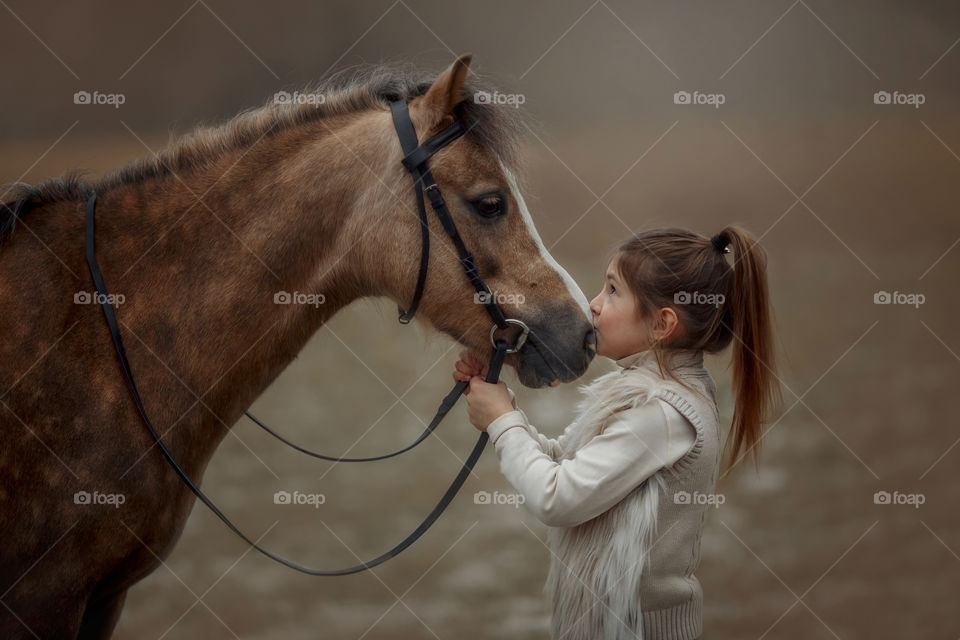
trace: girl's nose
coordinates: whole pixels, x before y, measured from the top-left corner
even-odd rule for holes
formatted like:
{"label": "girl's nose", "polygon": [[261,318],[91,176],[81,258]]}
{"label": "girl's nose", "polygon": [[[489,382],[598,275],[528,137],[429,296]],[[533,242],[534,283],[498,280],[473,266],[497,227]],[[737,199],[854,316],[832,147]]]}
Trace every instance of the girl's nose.
{"label": "girl's nose", "polygon": [[596,316],[600,314],[600,309],[599,300],[600,296],[598,295],[591,301],[589,307],[593,315]]}

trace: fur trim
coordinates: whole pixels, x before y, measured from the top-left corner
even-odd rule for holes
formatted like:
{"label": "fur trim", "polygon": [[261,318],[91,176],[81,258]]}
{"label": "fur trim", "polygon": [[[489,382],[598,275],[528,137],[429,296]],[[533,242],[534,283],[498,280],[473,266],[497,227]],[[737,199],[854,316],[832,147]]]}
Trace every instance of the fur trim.
{"label": "fur trim", "polygon": [[[569,640],[614,640],[643,638],[640,602],[640,582],[656,532],[660,491],[667,488],[659,471],[637,487],[619,503],[601,515],[574,527],[552,528],[548,530],[551,552],[551,563],[544,590],[553,605],[551,638]],[[611,372],[578,389],[587,396],[578,404],[578,417],[570,431],[569,445],[559,459],[571,459],[580,447],[601,432],[617,412],[641,406],[652,399],[652,393],[661,379],[642,369]]]}

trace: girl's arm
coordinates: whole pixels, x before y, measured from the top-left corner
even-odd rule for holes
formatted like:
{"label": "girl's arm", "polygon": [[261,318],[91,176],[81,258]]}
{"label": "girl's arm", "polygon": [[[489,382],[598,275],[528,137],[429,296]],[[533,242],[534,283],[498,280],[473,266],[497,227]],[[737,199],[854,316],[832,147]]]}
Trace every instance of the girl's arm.
{"label": "girl's arm", "polygon": [[[524,426],[532,437],[536,438],[542,450],[554,460],[561,455],[567,439],[566,433],[557,439],[552,439],[538,432],[528,421],[525,414],[517,407],[515,393],[504,384],[503,386],[509,395],[509,400],[513,410],[504,413],[486,425],[477,425],[478,427],[485,426],[489,434],[490,427],[496,426],[495,431],[509,426],[520,425]],[[454,379],[458,381],[470,381],[473,376],[485,377],[487,372],[487,364],[478,359],[477,356],[467,351],[462,351],[459,360],[455,363]]]}
{"label": "girl's arm", "polygon": [[487,432],[493,441],[494,437],[510,426],[521,426],[525,428],[531,437],[535,438],[541,450],[554,460],[561,456],[568,439],[568,433],[563,434],[554,440],[539,432],[534,426],[530,424],[524,412],[518,408],[513,390],[507,388],[514,411],[504,414],[492,422],[487,428]]}
{"label": "girl's arm", "polygon": [[574,526],[596,517],[616,504],[653,474],[679,460],[695,443],[696,433],[692,425],[668,403],[653,398],[643,405],[619,413],[603,432],[578,449],[573,457],[557,462],[547,449],[553,447],[548,438],[532,435],[524,413],[518,410],[503,415],[489,424],[487,431],[499,457],[501,472],[525,499],[525,504],[541,521],[550,526]]}

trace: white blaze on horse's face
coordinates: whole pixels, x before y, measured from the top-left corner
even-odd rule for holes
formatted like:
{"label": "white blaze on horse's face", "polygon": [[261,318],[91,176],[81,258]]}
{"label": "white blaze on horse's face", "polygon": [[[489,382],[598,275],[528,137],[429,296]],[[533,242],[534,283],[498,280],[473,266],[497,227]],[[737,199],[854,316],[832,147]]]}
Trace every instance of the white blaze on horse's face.
{"label": "white blaze on horse's face", "polygon": [[536,248],[537,256],[527,266],[528,270],[519,276],[519,283],[522,287],[530,277],[546,280],[544,272],[550,272],[562,285],[564,292],[552,301],[539,300],[518,314],[530,327],[534,338],[529,349],[523,350],[515,363],[520,381],[529,386],[541,386],[546,381],[550,386],[574,379],[584,372],[595,352],[595,341],[589,304],[583,292],[570,275],[550,254],[536,229],[513,172],[501,162],[500,167],[509,189],[509,197],[515,204],[515,213],[522,221],[524,230]]}
{"label": "white blaze on horse's face", "polygon": [[533,223],[532,218],[520,191],[515,176],[506,166],[501,163],[501,167],[506,177],[510,190],[510,194],[516,202],[521,216],[529,234],[537,246],[540,255],[547,264],[556,271],[566,286],[571,296],[577,303],[584,313],[586,319],[592,323],[592,314],[589,308],[589,303],[581,289],[565,269],[556,262],[543,243]]}

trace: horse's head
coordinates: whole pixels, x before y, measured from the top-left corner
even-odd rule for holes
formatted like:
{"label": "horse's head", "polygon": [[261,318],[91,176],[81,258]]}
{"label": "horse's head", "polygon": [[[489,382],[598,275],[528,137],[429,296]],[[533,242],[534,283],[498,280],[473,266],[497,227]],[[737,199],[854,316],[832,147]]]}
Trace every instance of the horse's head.
{"label": "horse's head", "polygon": [[[510,166],[518,130],[503,111],[510,108],[477,99],[465,81],[471,56],[465,55],[409,102],[409,113],[421,143],[451,123],[455,117],[462,117],[469,132],[445,147],[430,159],[429,166],[467,250],[473,253],[480,273],[508,318],[521,319],[531,330],[523,349],[508,358],[523,384],[532,388],[573,380],[584,373],[595,352],[595,339],[587,299],[573,280],[546,250],[536,230]],[[463,270],[454,246],[427,202],[431,241],[427,279],[418,314],[427,318],[431,324],[485,359],[491,353],[491,319]],[[388,215],[398,241],[400,256],[391,262],[398,266],[389,295],[405,309],[411,303],[420,260],[420,226],[411,178],[399,161],[403,155],[389,113],[383,113],[383,125],[394,168],[390,185],[398,185],[400,197],[394,199]],[[500,332],[509,342],[513,336],[506,331]]]}

